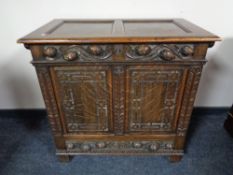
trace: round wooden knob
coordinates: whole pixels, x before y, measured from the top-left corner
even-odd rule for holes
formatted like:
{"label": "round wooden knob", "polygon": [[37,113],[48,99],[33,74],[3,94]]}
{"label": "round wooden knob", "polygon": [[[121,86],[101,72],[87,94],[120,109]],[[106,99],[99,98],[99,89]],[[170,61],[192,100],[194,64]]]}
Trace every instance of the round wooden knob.
{"label": "round wooden knob", "polygon": [[151,51],[151,47],[147,45],[141,45],[139,46],[138,46],[134,49],[136,49],[136,53],[141,56],[145,56],[149,54]]}
{"label": "round wooden knob", "polygon": [[72,61],[78,58],[78,56],[77,52],[73,51],[72,51],[68,52],[68,53],[64,55],[64,59],[68,61]]}
{"label": "round wooden knob", "polygon": [[157,144],[151,144],[149,147],[149,148],[151,151],[155,151],[159,149],[159,145]]}
{"label": "round wooden knob", "polygon": [[106,146],[105,142],[99,142],[95,145],[99,148],[105,148]]}
{"label": "round wooden knob", "polygon": [[142,146],[143,145],[139,142],[134,142],[133,145],[135,148],[141,148]]}
{"label": "round wooden knob", "polygon": [[188,46],[184,46],[181,50],[180,53],[181,51],[182,56],[188,57],[186,56],[192,56],[194,52],[193,50],[194,49]]}
{"label": "round wooden knob", "polygon": [[89,45],[87,49],[90,54],[98,56],[102,54],[103,50],[100,46],[95,45],[91,45],[90,47]]}
{"label": "round wooden knob", "polygon": [[167,50],[162,50],[160,53],[160,57],[165,60],[169,61],[175,59],[175,55],[171,52],[173,51]]}
{"label": "round wooden knob", "polygon": [[44,49],[44,55],[48,57],[52,57],[51,58],[55,57],[57,53],[57,49],[53,47],[48,47]]}

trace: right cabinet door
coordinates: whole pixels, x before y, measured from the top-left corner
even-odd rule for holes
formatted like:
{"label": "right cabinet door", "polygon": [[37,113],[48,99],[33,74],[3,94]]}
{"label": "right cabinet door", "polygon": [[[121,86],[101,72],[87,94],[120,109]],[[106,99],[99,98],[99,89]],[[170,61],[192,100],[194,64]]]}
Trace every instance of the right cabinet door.
{"label": "right cabinet door", "polygon": [[185,84],[186,75],[188,70],[185,66],[167,65],[152,65],[148,66],[144,65],[145,66],[128,66],[126,70],[126,113],[126,132],[131,133],[135,132],[136,133],[141,132],[145,133],[164,132],[175,132],[180,108],[181,106],[182,96]]}

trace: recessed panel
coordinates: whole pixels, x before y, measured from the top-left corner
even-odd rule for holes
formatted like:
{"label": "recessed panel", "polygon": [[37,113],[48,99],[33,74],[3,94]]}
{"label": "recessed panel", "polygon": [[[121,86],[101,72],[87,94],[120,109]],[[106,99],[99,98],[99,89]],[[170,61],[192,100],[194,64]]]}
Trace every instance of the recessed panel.
{"label": "recessed panel", "polygon": [[56,83],[56,91],[59,105],[60,105],[63,118],[68,133],[77,132],[91,132],[95,131],[104,132],[108,132],[110,129],[111,112],[110,111],[110,88],[108,84],[109,69],[106,67],[84,67],[56,67],[53,69]]}
{"label": "recessed panel", "polygon": [[56,26],[45,33],[46,34],[50,36],[70,37],[72,36],[75,37],[94,37],[98,36],[99,38],[100,36],[102,37],[111,35],[114,21],[98,21],[100,22],[94,21],[64,21],[56,25]]}
{"label": "recessed panel", "polygon": [[129,100],[128,101],[128,109],[129,107],[128,120],[129,125],[128,127],[130,132],[141,131],[149,131],[147,132],[156,131],[173,131],[175,122],[176,114],[177,107],[179,103],[178,97],[180,93],[180,87],[182,82],[183,76],[183,69],[178,69],[154,67],[145,67],[136,68],[138,67],[131,67],[127,70],[129,79],[128,78],[128,83],[130,87],[129,92],[127,95]]}
{"label": "recessed panel", "polygon": [[125,30],[125,34],[129,36],[164,36],[175,36],[190,33],[191,31],[180,25],[176,23],[172,20],[165,20],[163,21],[123,21],[124,26]]}
{"label": "recessed panel", "polygon": [[67,43],[111,43],[123,43],[152,42],[176,42],[174,41],[183,42],[205,42],[216,41],[220,39],[218,37],[191,23],[185,20],[181,19],[172,19],[150,20],[83,20],[79,20],[57,19],[59,20],[54,20],[47,24],[41,27],[24,37],[18,40],[18,42],[23,43]]}

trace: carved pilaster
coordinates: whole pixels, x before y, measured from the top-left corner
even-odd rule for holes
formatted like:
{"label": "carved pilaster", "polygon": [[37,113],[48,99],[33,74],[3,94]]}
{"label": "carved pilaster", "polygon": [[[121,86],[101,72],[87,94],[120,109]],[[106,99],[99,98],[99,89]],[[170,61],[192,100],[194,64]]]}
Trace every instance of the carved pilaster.
{"label": "carved pilaster", "polygon": [[181,109],[180,116],[178,124],[178,128],[177,130],[178,136],[185,136],[188,127],[192,112],[194,102],[200,79],[201,76],[202,66],[197,66],[199,67],[194,67],[189,70],[188,77],[186,83],[186,87],[184,92],[183,101]]}
{"label": "carved pilaster", "polygon": [[40,84],[41,89],[46,107],[47,109],[48,117],[50,122],[51,128],[54,134],[58,134],[62,132],[62,130],[61,123],[59,118],[59,114],[56,101],[54,94],[53,88],[50,76],[49,71],[47,67],[39,67],[37,66],[36,68],[37,74]]}
{"label": "carved pilaster", "polygon": [[125,88],[124,83],[125,85],[124,73],[125,75],[124,67],[122,66],[117,66],[113,68],[113,80],[112,84],[113,88],[113,106],[114,124],[114,130],[116,135],[122,135],[124,131],[124,125],[125,107]]}

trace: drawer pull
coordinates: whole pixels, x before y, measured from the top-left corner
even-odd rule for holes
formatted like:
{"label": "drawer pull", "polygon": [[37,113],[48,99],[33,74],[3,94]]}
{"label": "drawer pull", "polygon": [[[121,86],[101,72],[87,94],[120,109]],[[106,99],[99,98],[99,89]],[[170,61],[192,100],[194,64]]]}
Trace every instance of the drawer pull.
{"label": "drawer pull", "polygon": [[73,51],[72,51],[68,52],[68,53],[64,55],[64,59],[67,61],[72,61],[77,59],[78,57],[78,56],[77,52]]}

